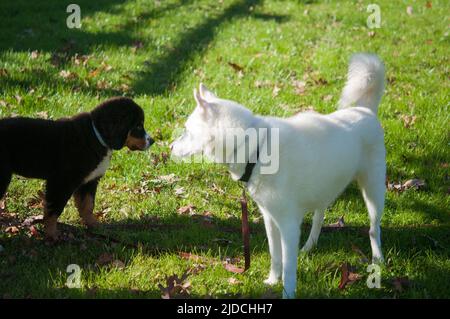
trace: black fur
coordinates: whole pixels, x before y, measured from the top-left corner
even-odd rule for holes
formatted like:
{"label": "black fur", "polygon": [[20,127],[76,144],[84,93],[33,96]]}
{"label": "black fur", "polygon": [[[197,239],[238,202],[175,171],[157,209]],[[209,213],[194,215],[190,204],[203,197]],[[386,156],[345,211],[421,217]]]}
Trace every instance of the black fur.
{"label": "black fur", "polygon": [[[89,194],[94,198],[97,186],[98,178],[83,185],[85,179],[99,164],[107,154],[108,149],[100,143],[94,132],[93,123],[110,149],[117,150],[124,147],[129,134],[138,139],[145,139],[147,135],[143,127],[144,119],[144,114],[141,108],[129,98],[118,97],[110,99],[99,105],[91,113],[82,113],[71,118],[67,118],[54,121],[50,120],[23,118],[24,117],[0,119],[0,200],[4,195],[14,173],[25,177],[42,179],[46,180],[46,213],[50,216],[60,216],[67,202],[75,192],[83,196]],[[147,144],[151,145],[153,141],[148,137]]]}

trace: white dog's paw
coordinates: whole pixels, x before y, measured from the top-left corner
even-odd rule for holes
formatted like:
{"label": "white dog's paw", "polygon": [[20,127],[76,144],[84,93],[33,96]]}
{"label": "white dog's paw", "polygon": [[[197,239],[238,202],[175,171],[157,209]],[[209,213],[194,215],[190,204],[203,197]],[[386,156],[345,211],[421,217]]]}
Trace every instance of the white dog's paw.
{"label": "white dog's paw", "polygon": [[373,256],[372,259],[372,263],[375,264],[381,265],[384,264],[384,258],[381,254],[380,256]]}
{"label": "white dog's paw", "polygon": [[301,252],[304,253],[308,253],[314,246],[310,244],[306,243],[301,249]]}
{"label": "white dog's paw", "polygon": [[279,279],[275,276],[270,275],[265,281],[264,279],[264,283],[267,285],[274,285],[278,283],[279,281]]}
{"label": "white dog's paw", "polygon": [[292,299],[296,298],[296,295],[295,290],[287,291],[284,289],[283,292],[283,299]]}

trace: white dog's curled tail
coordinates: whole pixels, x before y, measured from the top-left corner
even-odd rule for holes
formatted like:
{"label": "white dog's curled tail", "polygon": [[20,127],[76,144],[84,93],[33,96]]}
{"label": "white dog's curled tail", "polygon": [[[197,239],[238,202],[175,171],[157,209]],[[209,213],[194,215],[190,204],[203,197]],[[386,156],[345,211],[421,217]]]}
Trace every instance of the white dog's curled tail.
{"label": "white dog's curled tail", "polygon": [[353,106],[357,106],[366,107],[372,110],[376,115],[379,104],[384,91],[385,74],[383,62],[375,54],[358,53],[351,56],[346,84],[343,90],[339,103],[339,108],[345,108]]}

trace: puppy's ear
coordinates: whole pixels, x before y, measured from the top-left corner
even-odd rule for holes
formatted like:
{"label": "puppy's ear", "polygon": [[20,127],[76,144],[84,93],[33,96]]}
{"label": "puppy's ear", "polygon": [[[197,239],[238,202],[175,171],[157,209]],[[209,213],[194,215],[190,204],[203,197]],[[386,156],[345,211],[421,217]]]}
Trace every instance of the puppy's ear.
{"label": "puppy's ear", "polygon": [[217,97],[214,93],[209,90],[208,89],[203,83],[200,83],[199,88],[200,94],[204,99],[209,100],[216,99]]}

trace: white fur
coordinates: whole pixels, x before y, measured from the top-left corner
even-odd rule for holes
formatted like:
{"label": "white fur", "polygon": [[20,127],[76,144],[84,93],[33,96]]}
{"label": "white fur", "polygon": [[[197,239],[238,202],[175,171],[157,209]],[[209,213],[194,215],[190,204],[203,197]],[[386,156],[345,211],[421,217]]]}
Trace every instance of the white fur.
{"label": "white fur", "polygon": [[[370,222],[370,241],[374,261],[382,261],[380,234],[380,221],[384,205],[385,185],[385,152],[383,131],[376,115],[377,107],[383,92],[384,74],[382,63],[375,55],[359,54],[353,57],[350,64],[348,80],[341,99],[341,106],[346,107],[328,115],[307,112],[286,119],[257,116],[236,102],[220,99],[201,85],[199,92],[193,92],[198,105],[186,123],[186,133],[172,144],[172,153],[176,156],[186,156],[201,152],[214,159],[214,153],[211,145],[214,137],[227,128],[241,127],[245,129],[251,127],[279,128],[280,139],[279,160],[279,169],[276,174],[268,175],[260,174],[260,162],[255,167],[251,178],[247,185],[248,191],[259,207],[264,219],[271,257],[271,268],[266,283],[274,284],[282,277],[284,288],[283,298],[295,297],[296,285],[298,248],[301,223],[306,212],[315,211],[310,235],[303,249],[308,252],[317,242],[321,228],[325,209],[333,202],[352,180],[356,179],[361,189],[368,210]],[[244,172],[245,168],[245,164],[227,164],[233,179],[238,179]],[[354,103],[358,104],[354,107],[347,107]]]}
{"label": "white fur", "polygon": [[104,175],[110,164],[110,163],[112,152],[113,151],[109,150],[105,156],[99,164],[89,175],[85,177],[84,182],[85,183],[87,183],[95,179]]}

